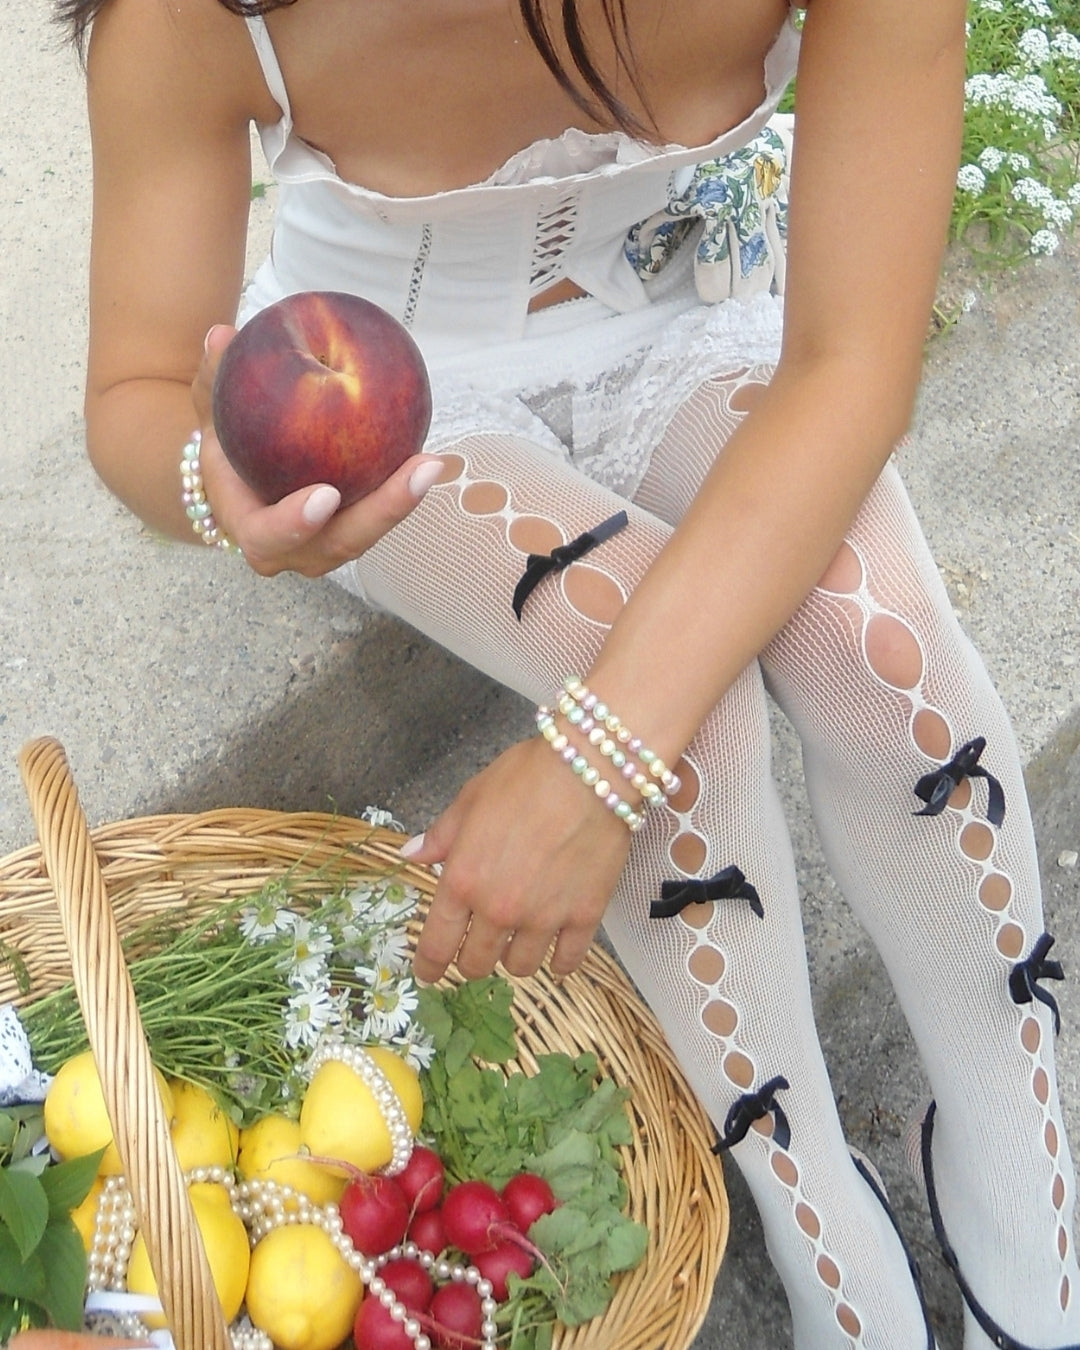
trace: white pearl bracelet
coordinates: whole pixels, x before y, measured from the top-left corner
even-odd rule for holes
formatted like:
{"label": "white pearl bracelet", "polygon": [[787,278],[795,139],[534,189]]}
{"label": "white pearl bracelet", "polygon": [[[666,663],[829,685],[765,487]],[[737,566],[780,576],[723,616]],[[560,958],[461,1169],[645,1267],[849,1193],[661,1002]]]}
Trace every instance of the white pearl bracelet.
{"label": "white pearl bracelet", "polygon": [[225,551],[239,553],[240,549],[219,528],[205,493],[205,488],[201,473],[200,455],[202,432],[197,428],[183,449],[180,469],[182,488],[181,500],[196,535],[208,545]]}

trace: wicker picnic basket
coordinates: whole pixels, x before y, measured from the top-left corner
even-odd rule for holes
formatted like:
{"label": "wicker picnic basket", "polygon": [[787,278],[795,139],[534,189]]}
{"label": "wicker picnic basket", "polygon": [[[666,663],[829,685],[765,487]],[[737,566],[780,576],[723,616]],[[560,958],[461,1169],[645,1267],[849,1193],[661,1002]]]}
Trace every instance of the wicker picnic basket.
{"label": "wicker picnic basket", "polygon": [[[245,895],[302,860],[305,872],[325,865],[359,874],[394,867],[428,899],[435,882],[428,868],[400,864],[398,834],[357,820],[324,814],[238,809],[136,818],[89,829],[61,745],[49,738],[25,745],[18,759],[41,843],[0,859],[0,942],[18,957],[0,970],[0,1002],[26,1002],[74,979],[128,1180],[177,1350],[228,1350],[231,1346],[162,1111],[119,937],[155,914],[185,906],[198,913],[224,898]],[[544,973],[512,982],[520,1051],[517,1067],[528,1073],[540,1053],[595,1051],[605,1072],[630,1088],[633,1142],[624,1151],[631,1214],[649,1227],[649,1253],[638,1268],[622,1277],[611,1305],[600,1321],[555,1331],[556,1350],[686,1350],[702,1323],[725,1248],[729,1210],[720,1165],[710,1149],[714,1134],[674,1061],[658,1026],[614,961],[595,948],[575,975],[556,983]]]}

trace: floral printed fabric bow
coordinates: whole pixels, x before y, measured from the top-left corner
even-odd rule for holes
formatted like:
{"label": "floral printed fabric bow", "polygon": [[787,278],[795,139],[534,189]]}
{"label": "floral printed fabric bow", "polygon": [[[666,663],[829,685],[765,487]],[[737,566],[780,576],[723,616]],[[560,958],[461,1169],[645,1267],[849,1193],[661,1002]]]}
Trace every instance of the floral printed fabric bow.
{"label": "floral printed fabric bow", "polygon": [[624,246],[626,257],[643,280],[659,274],[697,225],[702,226],[694,261],[696,287],[701,299],[711,304],[732,297],[744,298],[768,290],[782,295],[785,276],[784,242],[787,225],[787,194],[790,118],[777,117],[744,147],[724,157],[697,164],[688,187],[663,209],[632,228]]}

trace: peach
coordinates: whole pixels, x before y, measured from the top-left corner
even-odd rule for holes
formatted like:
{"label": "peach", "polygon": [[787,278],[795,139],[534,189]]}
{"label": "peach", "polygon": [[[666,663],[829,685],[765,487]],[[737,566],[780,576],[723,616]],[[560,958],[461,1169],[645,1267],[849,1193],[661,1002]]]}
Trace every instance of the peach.
{"label": "peach", "polygon": [[224,452],[239,476],[269,503],[311,484],[328,483],[340,489],[345,507],[380,485],[404,460],[421,450],[431,419],[431,392],[424,360],[413,338],[390,314],[361,297],[345,293],[308,291],[293,294],[261,311],[241,328],[223,352],[213,387],[213,421]]}

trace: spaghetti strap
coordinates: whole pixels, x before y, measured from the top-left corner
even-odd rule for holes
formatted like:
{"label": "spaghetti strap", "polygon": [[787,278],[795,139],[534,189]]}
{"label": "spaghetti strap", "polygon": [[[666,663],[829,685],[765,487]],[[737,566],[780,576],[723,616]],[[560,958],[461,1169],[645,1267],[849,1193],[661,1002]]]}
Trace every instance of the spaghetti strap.
{"label": "spaghetti strap", "polygon": [[246,17],[246,22],[268,89],[281,111],[285,120],[291,123],[291,110],[283,76],[263,15]]}

